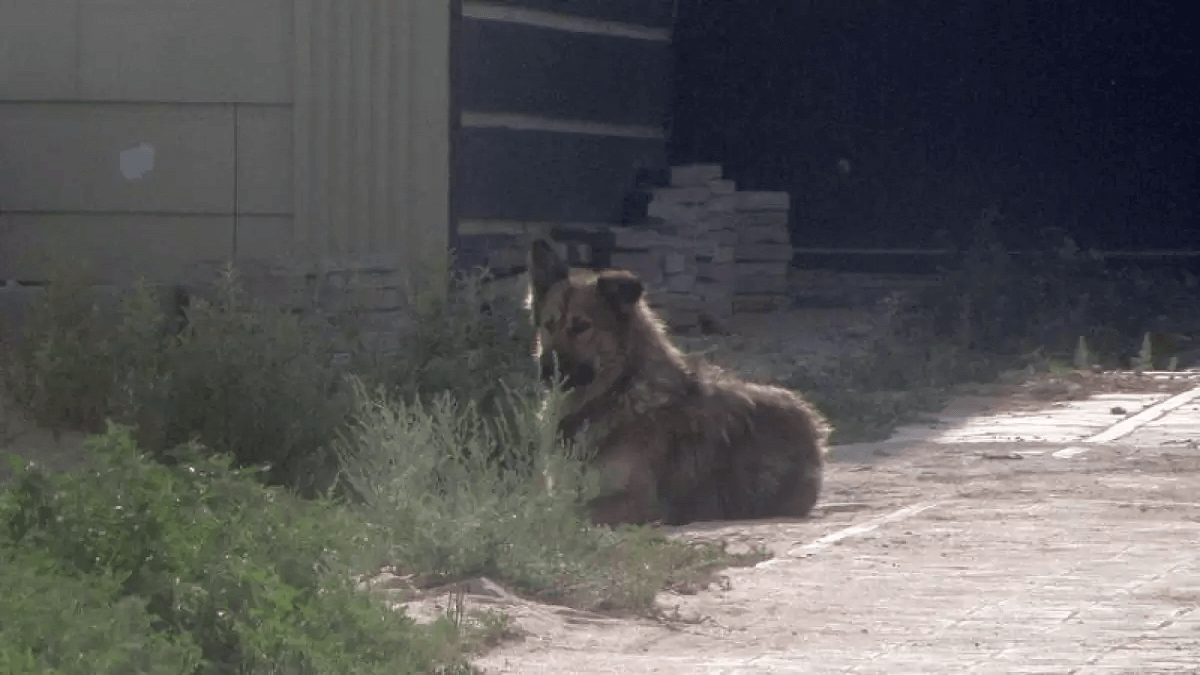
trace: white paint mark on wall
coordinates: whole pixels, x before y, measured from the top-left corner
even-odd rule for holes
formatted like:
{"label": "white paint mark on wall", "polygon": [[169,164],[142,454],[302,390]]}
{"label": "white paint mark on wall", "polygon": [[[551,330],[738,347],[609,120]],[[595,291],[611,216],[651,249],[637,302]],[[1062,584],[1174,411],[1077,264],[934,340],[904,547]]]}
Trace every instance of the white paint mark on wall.
{"label": "white paint mark on wall", "polygon": [[155,151],[152,145],[145,141],[134,147],[121,152],[119,158],[120,169],[123,176],[128,180],[139,180],[153,169]]}

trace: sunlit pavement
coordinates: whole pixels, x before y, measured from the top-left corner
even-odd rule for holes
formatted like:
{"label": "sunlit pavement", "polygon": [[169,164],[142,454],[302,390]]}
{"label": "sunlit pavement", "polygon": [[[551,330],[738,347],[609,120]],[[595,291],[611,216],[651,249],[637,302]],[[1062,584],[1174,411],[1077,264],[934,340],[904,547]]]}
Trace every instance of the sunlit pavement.
{"label": "sunlit pavement", "polygon": [[776,557],[755,567],[729,570],[729,587],[690,596],[662,595],[661,602],[683,620],[672,623],[563,616],[562,624],[494,652],[479,662],[489,672],[522,673],[1147,673],[1200,673],[1200,387],[1189,395],[1123,394],[1051,405],[1041,410],[965,416],[950,411],[940,423],[905,429],[887,443],[835,448],[824,509],[809,521],[698,525],[684,532],[770,546]]}

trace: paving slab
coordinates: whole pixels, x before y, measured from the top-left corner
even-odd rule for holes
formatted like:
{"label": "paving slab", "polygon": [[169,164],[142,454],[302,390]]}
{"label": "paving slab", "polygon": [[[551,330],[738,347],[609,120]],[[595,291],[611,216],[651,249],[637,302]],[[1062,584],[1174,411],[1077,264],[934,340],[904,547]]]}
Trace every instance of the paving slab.
{"label": "paving slab", "polygon": [[[810,520],[701,524],[672,530],[681,536],[725,538],[735,545],[767,545],[776,557],[754,567],[727,570],[729,584],[694,595],[662,594],[658,601],[680,621],[611,619],[541,622],[525,641],[503,647],[478,661],[486,673],[919,673],[944,674],[1072,673],[1200,673],[1200,452],[1185,439],[1200,437],[1200,406],[1188,402],[1107,442],[1085,443],[1171,394],[1103,395],[1030,411],[1008,412],[910,431],[915,441],[896,440],[833,455],[825,501]],[[1067,457],[1055,454],[1074,443],[1087,451]],[[518,623],[533,615],[516,611]]]}

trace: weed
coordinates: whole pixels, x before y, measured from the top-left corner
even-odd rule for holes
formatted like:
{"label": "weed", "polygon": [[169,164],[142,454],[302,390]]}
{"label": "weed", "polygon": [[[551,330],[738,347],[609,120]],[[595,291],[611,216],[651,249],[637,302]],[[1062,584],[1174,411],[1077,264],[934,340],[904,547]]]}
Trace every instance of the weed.
{"label": "weed", "polygon": [[169,344],[150,392],[140,402],[162,424],[162,435],[151,443],[153,447],[170,447],[194,439],[215,452],[232,454],[239,466],[267,466],[265,477],[271,484],[288,485],[310,496],[330,487],[336,468],[329,446],[351,410],[350,394],[342,374],[334,365],[335,337],[308,319],[246,299],[232,268],[222,276],[215,302],[196,300],[188,313],[188,328]]}
{"label": "weed", "polygon": [[[6,656],[52,668],[62,658],[113,663],[127,672],[262,673],[424,672],[456,658],[444,624],[423,628],[352,588],[349,574],[375,555],[366,526],[355,514],[326,501],[302,501],[277,489],[263,487],[246,470],[233,469],[227,456],[206,455],[195,448],[179,448],[175,467],[166,467],[142,457],[127,429],[114,428],[88,444],[99,468],[85,472],[48,475],[26,465],[0,501],[0,522],[7,566],[3,582],[20,585],[19,592],[5,593],[3,601],[17,607],[42,605],[43,623],[24,628],[0,624],[14,639],[5,641]],[[83,621],[62,611],[75,606],[112,621]],[[48,640],[72,640],[81,648],[66,654],[51,649]],[[162,669],[139,667],[133,657],[163,661]]]}
{"label": "weed", "polygon": [[[581,608],[651,611],[656,592],[677,580],[726,563],[732,558],[719,549],[666,539],[652,528],[623,528],[616,531],[590,526],[583,506],[597,492],[598,480],[586,465],[587,448],[563,444],[557,433],[557,396],[552,394],[547,404],[513,395],[503,400],[504,414],[485,416],[475,403],[459,404],[446,394],[430,403],[400,401],[359,384],[355,424],[336,446],[350,491],[359,496],[378,536],[389,542],[388,560],[400,570],[432,572],[449,579],[485,576],[500,580],[524,595]],[[507,467],[491,453],[497,443],[529,458],[533,471]]]}
{"label": "weed", "polygon": [[65,428],[100,431],[109,411],[115,373],[112,355],[115,332],[88,284],[84,268],[61,265],[53,269],[44,300],[34,305],[27,314],[20,345],[10,353],[6,350],[1,368],[5,387],[14,403],[28,411],[35,422],[56,432]]}
{"label": "weed", "polygon": [[350,398],[340,373],[333,365],[333,337],[310,320],[247,300],[234,270],[227,269],[219,280],[215,302],[196,300],[188,312],[186,329],[172,333],[157,288],[143,281],[113,307],[102,310],[81,277],[66,275],[50,284],[45,301],[34,306],[21,349],[4,364],[5,384],[13,400],[43,426],[99,432],[107,419],[136,426],[140,444],[157,452],[195,439],[215,453],[231,453],[239,466],[267,466],[262,477],[270,483],[292,486],[311,496],[328,487],[337,471],[327,447],[350,410]]}
{"label": "weed", "polygon": [[1079,337],[1073,358],[1073,364],[1077,370],[1082,370],[1088,368],[1092,363],[1091,353],[1089,351],[1085,337],[1081,335]]}
{"label": "weed", "polygon": [[423,293],[410,299],[411,313],[408,328],[397,335],[393,348],[382,352],[369,352],[364,356],[374,359],[369,369],[359,368],[359,372],[371,372],[376,381],[386,386],[391,394],[407,402],[419,397],[427,401],[448,391],[457,402],[477,404],[487,416],[501,411],[512,389],[524,392],[533,381],[534,372],[531,358],[532,328],[518,299],[500,291],[486,270],[456,273],[449,279],[450,293]]}

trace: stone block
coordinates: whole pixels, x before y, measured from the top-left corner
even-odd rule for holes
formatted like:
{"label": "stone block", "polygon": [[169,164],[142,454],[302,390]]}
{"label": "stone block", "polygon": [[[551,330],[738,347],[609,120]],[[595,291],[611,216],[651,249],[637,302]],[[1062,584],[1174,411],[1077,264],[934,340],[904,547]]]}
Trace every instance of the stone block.
{"label": "stone block", "polygon": [[712,257],[712,262],[718,264],[727,264],[735,262],[737,249],[735,247],[726,245],[717,245],[714,249]]}
{"label": "stone block", "polygon": [[733,308],[735,313],[759,313],[775,311],[787,306],[788,299],[785,295],[773,294],[739,294],[734,297]]}
{"label": "stone block", "polygon": [[671,167],[670,174],[670,182],[672,186],[679,187],[705,186],[712,181],[722,180],[723,172],[721,165],[711,164],[691,164]]}
{"label": "stone block", "polygon": [[709,238],[710,242],[716,245],[733,247],[737,245],[739,241],[739,232],[733,228],[729,230],[723,230],[709,233]]}
{"label": "stone block", "polygon": [[668,245],[673,241],[674,237],[649,230],[622,228],[613,228],[612,232],[614,248],[618,251],[641,251]]}
{"label": "stone block", "polygon": [[677,311],[694,312],[699,311],[701,304],[700,298],[691,292],[673,292],[665,290],[652,295],[649,299],[651,305],[664,311]]}
{"label": "stone block", "polygon": [[731,284],[721,283],[710,279],[698,278],[695,287],[695,293],[702,302],[725,299],[731,300],[735,294]]}
{"label": "stone block", "polygon": [[790,207],[790,194],[786,192],[752,191],[742,191],[737,193],[739,211],[787,211]]}
{"label": "stone block", "polygon": [[722,264],[714,262],[701,262],[698,266],[697,274],[699,280],[709,281],[721,284],[731,289],[733,282],[736,277],[736,267],[732,264]]}
{"label": "stone block", "polygon": [[684,229],[688,229],[694,226],[694,223],[704,216],[709,210],[702,204],[685,204],[660,201],[656,200],[650,203],[647,208],[647,216],[659,219],[673,225],[680,226]]}
{"label": "stone block", "polygon": [[740,275],[736,277],[734,285],[735,292],[739,294],[784,294],[787,290],[787,277],[772,275],[756,274],[754,275]]}
{"label": "stone block", "polygon": [[735,264],[738,276],[749,276],[762,275],[775,276],[786,278],[790,267],[789,263],[785,261],[770,261],[748,262],[739,261]]}
{"label": "stone block", "polygon": [[696,187],[681,187],[661,188],[653,190],[653,199],[651,203],[658,202],[669,204],[687,204],[694,205],[707,203],[712,197],[712,193],[707,187],[700,186]]}
{"label": "stone block", "polygon": [[787,229],[775,226],[743,226],[737,228],[737,244],[738,248],[759,244],[790,244],[790,235]]}
{"label": "stone block", "polygon": [[792,245],[785,243],[760,243],[743,245],[736,248],[736,261],[755,262],[769,261],[776,262],[790,262],[794,255]]}
{"label": "stone block", "polygon": [[740,228],[755,227],[770,227],[782,229],[786,231],[789,227],[789,217],[787,211],[749,211],[745,212],[739,212],[737,216],[737,223]]}
{"label": "stone block", "polygon": [[711,180],[705,186],[715,195],[730,195],[737,191],[736,184],[733,180],[722,179],[718,180]]}
{"label": "stone block", "polygon": [[738,211],[740,201],[737,193],[731,194],[718,194],[713,196],[705,205],[707,209],[714,212],[729,213],[734,213]]}
{"label": "stone block", "polygon": [[717,320],[724,320],[730,318],[734,313],[734,300],[732,294],[731,296],[705,300],[702,305],[701,314]]}
{"label": "stone block", "polygon": [[706,235],[713,233],[724,231],[736,231],[737,227],[737,220],[735,214],[725,213],[710,213],[705,214],[700,224],[703,228]]}
{"label": "stone block", "polygon": [[668,223],[661,218],[648,216],[639,220],[633,227],[645,231],[651,231],[659,234],[670,235],[677,235],[679,229],[677,225]]}
{"label": "stone block", "polygon": [[611,267],[632,272],[649,285],[658,285],[663,283],[664,277],[659,256],[652,252],[614,252],[611,256]]}
{"label": "stone block", "polygon": [[682,273],[686,271],[688,267],[687,254],[677,251],[673,251],[664,255],[664,271],[669,275]]}
{"label": "stone block", "polygon": [[667,290],[673,293],[687,293],[695,290],[697,283],[697,274],[694,272],[684,272],[677,274],[669,275],[666,279],[665,283]]}

